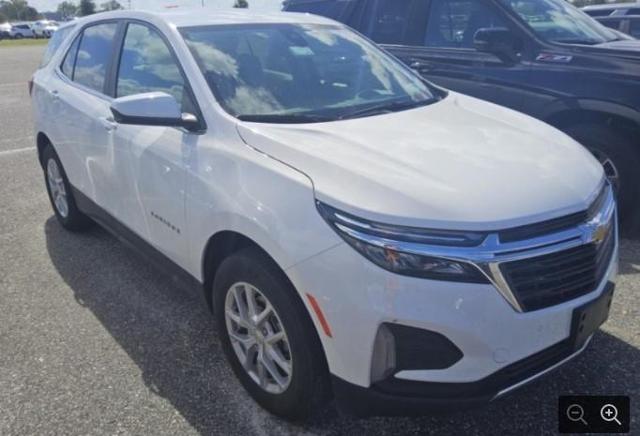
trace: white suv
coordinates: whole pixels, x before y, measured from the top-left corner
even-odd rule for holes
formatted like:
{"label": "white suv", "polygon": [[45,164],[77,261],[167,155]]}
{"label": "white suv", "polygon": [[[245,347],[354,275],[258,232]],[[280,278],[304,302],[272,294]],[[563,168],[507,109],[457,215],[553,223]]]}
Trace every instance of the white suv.
{"label": "white suv", "polygon": [[35,38],[50,38],[53,34],[58,28],[59,26],[57,22],[48,20],[41,20],[33,23],[32,28]]}
{"label": "white suv", "polygon": [[15,39],[32,38],[36,37],[35,36],[34,32],[30,24],[26,23],[19,24],[12,24],[9,33],[9,37]]}
{"label": "white suv", "polygon": [[281,416],[302,419],[334,395],[339,408],[359,415],[422,412],[437,408],[467,406],[495,399],[576,356],[608,316],[617,264],[616,204],[600,165],[585,149],[562,133],[525,115],[433,86],[368,41],[339,23],[312,15],[197,12],[150,13],[121,11],[81,19],[56,39],[59,46],[33,78],[32,89],[38,151],[55,214],[65,228],[77,232],[96,222],[127,240],[172,275],[202,290],[213,310],[224,351],[241,383],[263,407]]}

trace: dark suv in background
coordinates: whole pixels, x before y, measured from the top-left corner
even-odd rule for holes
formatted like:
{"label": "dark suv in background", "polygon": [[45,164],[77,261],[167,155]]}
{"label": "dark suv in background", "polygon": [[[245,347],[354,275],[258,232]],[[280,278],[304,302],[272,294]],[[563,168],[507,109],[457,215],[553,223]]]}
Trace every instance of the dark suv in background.
{"label": "dark suv in background", "polygon": [[628,3],[605,4],[585,6],[581,9],[589,15],[593,17],[620,16],[640,15],[640,2],[631,3],[627,2]]}
{"label": "dark suv in background", "polygon": [[623,32],[635,38],[640,38],[640,2],[634,3],[606,4],[587,6],[582,8],[583,11],[607,27]]}
{"label": "dark suv in background", "polygon": [[284,3],[284,10],[323,15],[345,23],[369,37],[433,82],[447,88],[515,109],[543,120],[569,134],[591,150],[604,166],[609,178],[619,192],[619,211],[623,233],[636,236],[640,233],[640,41],[624,38],[603,26],[564,0],[290,0]]}
{"label": "dark suv in background", "polygon": [[627,34],[634,38],[640,38],[640,15],[629,15],[627,16],[617,16],[595,17],[596,20],[607,27]]}

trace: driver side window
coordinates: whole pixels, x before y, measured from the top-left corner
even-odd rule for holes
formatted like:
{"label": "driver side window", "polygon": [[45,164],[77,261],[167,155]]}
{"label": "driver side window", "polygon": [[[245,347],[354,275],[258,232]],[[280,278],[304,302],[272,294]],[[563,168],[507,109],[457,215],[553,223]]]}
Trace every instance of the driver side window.
{"label": "driver side window", "polygon": [[476,0],[432,0],[430,9],[425,45],[429,47],[458,48],[473,49],[474,36],[478,29],[485,28],[492,28],[507,27],[503,19],[484,2]]}
{"label": "driver side window", "polygon": [[145,25],[132,23],[128,25],[122,50],[117,80],[116,97],[120,97],[151,92],[164,92],[175,97],[177,101],[184,106],[189,106],[184,102],[188,95],[185,89],[185,83],[177,62],[163,39],[158,32]]}

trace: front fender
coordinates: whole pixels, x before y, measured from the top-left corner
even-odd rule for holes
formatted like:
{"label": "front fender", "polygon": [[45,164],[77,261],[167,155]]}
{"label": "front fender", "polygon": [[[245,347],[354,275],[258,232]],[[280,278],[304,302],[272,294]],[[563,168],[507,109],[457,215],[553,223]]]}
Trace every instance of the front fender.
{"label": "front fender", "polygon": [[284,164],[263,154],[244,144],[235,143],[226,146],[204,147],[193,164],[194,172],[186,206],[192,257],[190,264],[190,272],[204,282],[203,260],[209,239],[219,232],[228,231],[239,233],[255,242],[272,257],[283,271],[298,263],[342,242],[339,238],[322,219],[316,209],[312,182],[307,176]]}

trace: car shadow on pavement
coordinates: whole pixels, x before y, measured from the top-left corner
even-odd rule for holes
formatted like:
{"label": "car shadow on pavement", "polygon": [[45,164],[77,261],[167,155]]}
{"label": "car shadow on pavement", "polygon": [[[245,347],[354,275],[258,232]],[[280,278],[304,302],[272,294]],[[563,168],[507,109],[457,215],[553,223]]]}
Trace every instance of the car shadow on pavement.
{"label": "car shadow on pavement", "polygon": [[342,416],[330,410],[305,425],[292,425],[270,415],[255,405],[237,382],[225,361],[210,314],[201,295],[183,290],[104,230],[97,228],[83,234],[73,234],[65,231],[52,216],[45,224],[46,244],[53,265],[72,291],[78,304],[89,309],[139,368],[146,387],[154,393],[164,398],[201,434],[375,434],[433,433],[472,434],[500,433],[541,434],[555,433],[557,428],[557,401],[560,394],[632,394],[632,402],[640,400],[640,383],[637,371],[640,350],[603,331],[597,334],[588,350],[571,363],[538,382],[480,409],[444,415],[407,418],[374,418],[358,420]]}

